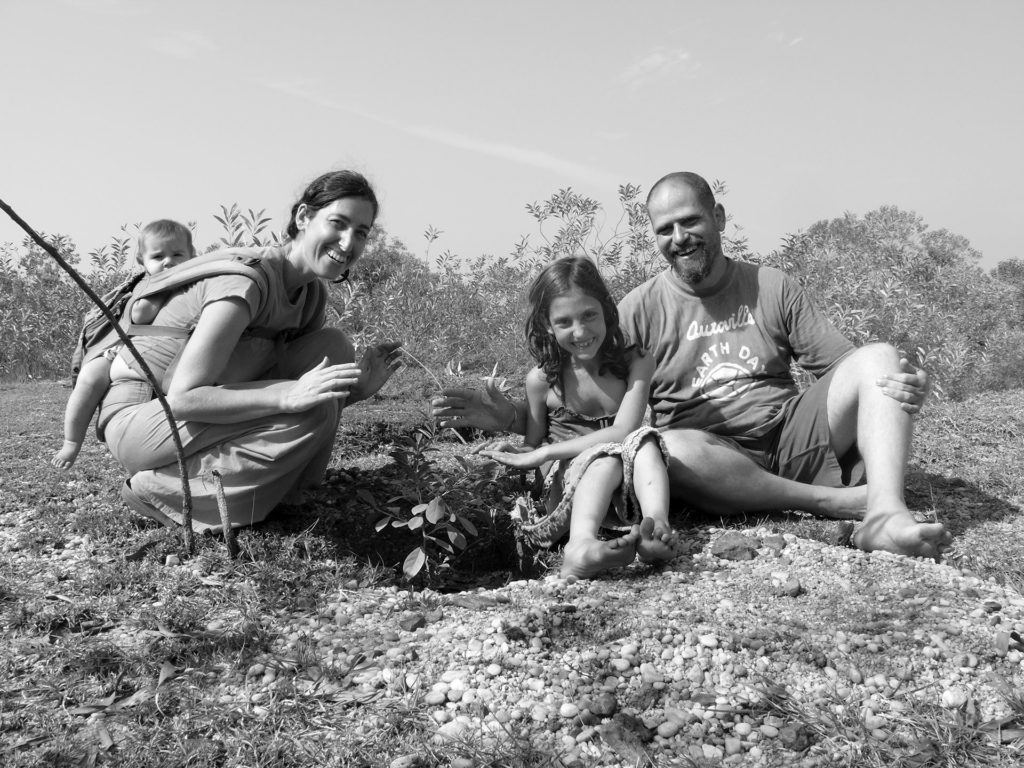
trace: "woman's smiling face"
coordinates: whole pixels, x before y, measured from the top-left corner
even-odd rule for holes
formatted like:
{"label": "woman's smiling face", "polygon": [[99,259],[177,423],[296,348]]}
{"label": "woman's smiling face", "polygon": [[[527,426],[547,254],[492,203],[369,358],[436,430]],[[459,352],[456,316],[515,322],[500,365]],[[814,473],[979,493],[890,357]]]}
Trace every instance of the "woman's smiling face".
{"label": "woman's smiling face", "polygon": [[296,213],[296,225],[299,230],[299,243],[311,268],[318,277],[335,281],[354,265],[363,252],[375,217],[375,208],[369,200],[353,197],[344,197],[314,211],[304,204]]}

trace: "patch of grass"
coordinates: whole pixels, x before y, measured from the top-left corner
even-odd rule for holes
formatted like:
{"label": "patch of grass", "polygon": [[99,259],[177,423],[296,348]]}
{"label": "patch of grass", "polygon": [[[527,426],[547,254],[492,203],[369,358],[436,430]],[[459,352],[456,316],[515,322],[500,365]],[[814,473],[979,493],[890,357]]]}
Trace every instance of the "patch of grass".
{"label": "patch of grass", "polygon": [[979,718],[970,699],[963,706],[947,708],[910,695],[899,697],[899,708],[886,710],[879,703],[842,697],[834,687],[824,701],[806,702],[795,699],[784,687],[764,678],[761,685],[764,693],[762,707],[782,718],[794,734],[803,731],[803,749],[807,749],[809,758],[819,757],[823,766],[861,766],[865,768],[921,768],[945,766],[998,766],[1008,768],[1019,765],[1022,755],[1020,750],[1002,750],[997,728]]}
{"label": "patch of grass", "polygon": [[[377,515],[356,493],[360,488],[383,500],[408,493],[405,476],[390,454],[396,442],[424,423],[426,391],[409,396],[396,384],[382,396],[346,411],[327,482],[305,505],[280,509],[265,525],[239,532],[240,557],[230,560],[220,537],[199,537],[196,554],[186,558],[179,534],[132,518],[116,494],[123,477],[101,445],[87,443],[73,471],[59,474],[47,462],[58,440],[66,390],[55,383],[7,385],[0,394],[0,632],[6,652],[0,655],[0,741],[12,745],[4,766],[302,766],[387,765],[399,755],[420,754],[422,767],[447,766],[461,757],[479,766],[556,766],[556,745],[468,728],[458,739],[440,745],[430,740],[437,729],[417,693],[397,685],[368,694],[352,682],[379,639],[347,634],[339,644],[322,644],[312,630],[346,600],[361,613],[359,590],[369,587],[393,587],[402,611],[426,613],[444,605],[440,591],[498,584],[521,575],[506,518],[497,514],[480,522],[481,536],[431,582],[410,585],[398,577],[398,567],[414,541],[405,531],[373,532]],[[1023,428],[1024,392],[1005,392],[964,403],[933,404],[920,420],[907,489],[912,506],[944,521],[958,537],[958,562],[977,574],[1019,587],[1024,583],[1020,542],[1024,540],[1024,454],[1005,446]],[[821,756],[823,765],[1011,765],[1020,752],[994,739],[991,725],[907,696],[907,707],[890,717],[892,736],[880,740],[864,728],[860,703],[830,695],[822,702],[791,698],[770,705],[819,733],[806,757]],[[710,538],[709,527],[765,527],[827,542],[838,524],[795,514],[725,518],[696,515],[680,509],[673,512],[688,552],[700,551]],[[457,435],[439,434],[433,459],[453,505],[477,504],[481,514],[503,509],[517,489],[515,476],[502,476],[478,493],[458,489],[458,457],[469,451]],[[879,601],[869,614],[840,606],[825,621],[869,638],[882,625],[913,621],[911,609]],[[562,617],[555,643],[614,642],[633,630],[582,611]],[[760,638],[770,648],[801,644],[806,628],[777,623]],[[677,599],[694,625],[714,621],[705,606],[690,605],[684,589]],[[872,672],[894,673],[900,659],[882,654]],[[278,675],[264,686],[247,686],[261,665]],[[558,553],[535,553],[537,573],[556,561]],[[795,657],[816,666],[818,649],[809,644]],[[1011,689],[1003,694],[1012,712],[1023,712]],[[551,615],[524,615],[523,623],[551,621]],[[1003,725],[1010,731],[1021,722],[1011,718]]]}

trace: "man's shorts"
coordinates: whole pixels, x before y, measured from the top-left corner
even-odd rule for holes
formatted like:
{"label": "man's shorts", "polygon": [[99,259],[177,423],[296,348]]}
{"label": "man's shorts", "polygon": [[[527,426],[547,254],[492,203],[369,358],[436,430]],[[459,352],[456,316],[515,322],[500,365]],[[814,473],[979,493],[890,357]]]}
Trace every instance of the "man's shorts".
{"label": "man's shorts", "polygon": [[865,482],[864,466],[855,444],[843,457],[837,457],[832,449],[826,404],[834,371],[825,375],[807,389],[791,398],[783,406],[777,426],[759,438],[732,439],[719,436],[722,441],[734,446],[764,468],[776,475],[804,483],[829,487],[837,487],[860,485]]}

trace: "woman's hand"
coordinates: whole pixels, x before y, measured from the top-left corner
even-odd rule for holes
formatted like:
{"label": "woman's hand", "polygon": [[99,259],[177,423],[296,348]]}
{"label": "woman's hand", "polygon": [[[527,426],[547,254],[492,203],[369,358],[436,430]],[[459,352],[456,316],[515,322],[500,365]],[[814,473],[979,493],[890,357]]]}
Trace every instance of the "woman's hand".
{"label": "woman's hand", "polygon": [[498,450],[487,448],[480,450],[479,454],[515,469],[525,470],[542,466],[547,460],[543,447],[534,449],[527,446],[504,446],[504,450]]}
{"label": "woman's hand", "polygon": [[323,402],[333,399],[343,401],[348,400],[353,389],[358,383],[364,371],[355,363],[331,365],[326,357],[320,363],[286,389],[282,397],[281,412],[288,413],[304,412]]}
{"label": "woman's hand", "polygon": [[348,400],[349,404],[367,399],[377,392],[402,365],[402,352],[400,348],[402,342],[386,342],[366,349],[362,357],[359,367],[362,373],[357,384],[353,388]]}

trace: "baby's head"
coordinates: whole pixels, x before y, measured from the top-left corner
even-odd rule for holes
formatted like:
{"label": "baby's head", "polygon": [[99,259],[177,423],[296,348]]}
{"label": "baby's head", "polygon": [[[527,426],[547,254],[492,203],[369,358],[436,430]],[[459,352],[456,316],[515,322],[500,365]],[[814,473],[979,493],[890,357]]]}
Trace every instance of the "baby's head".
{"label": "baby's head", "polygon": [[192,258],[196,255],[193,247],[191,231],[184,225],[176,221],[163,219],[151,222],[143,227],[139,233],[137,249],[137,261],[147,273],[151,275],[177,265]]}

